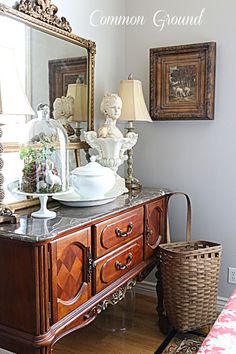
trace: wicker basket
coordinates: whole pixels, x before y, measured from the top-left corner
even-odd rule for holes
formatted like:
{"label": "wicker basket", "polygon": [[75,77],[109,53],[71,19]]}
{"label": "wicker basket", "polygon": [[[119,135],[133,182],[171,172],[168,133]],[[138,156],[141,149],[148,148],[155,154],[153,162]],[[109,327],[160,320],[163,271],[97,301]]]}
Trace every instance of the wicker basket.
{"label": "wicker basket", "polygon": [[171,196],[177,194],[184,195],[187,200],[187,219],[186,242],[181,242],[171,243],[170,237],[169,226],[167,221],[167,243],[160,245],[160,267],[164,300],[164,307],[170,324],[178,331],[183,332],[194,330],[212,324],[217,317],[216,308],[220,265],[222,246],[216,243],[205,241],[190,241],[191,221],[191,203],[189,197],[183,193],[173,193],[168,196],[167,205]]}

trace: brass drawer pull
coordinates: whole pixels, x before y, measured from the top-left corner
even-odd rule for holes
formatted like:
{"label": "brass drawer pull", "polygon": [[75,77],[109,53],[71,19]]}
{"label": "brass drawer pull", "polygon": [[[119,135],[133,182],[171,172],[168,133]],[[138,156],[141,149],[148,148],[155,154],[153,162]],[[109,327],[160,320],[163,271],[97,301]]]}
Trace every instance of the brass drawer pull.
{"label": "brass drawer pull", "polygon": [[128,230],[127,231],[123,233],[122,230],[121,230],[118,228],[116,228],[115,232],[117,237],[127,237],[132,233],[133,229],[133,223],[130,222],[128,226]]}
{"label": "brass drawer pull", "polygon": [[146,235],[145,240],[146,240],[146,244],[149,244],[150,235],[151,237],[153,234],[153,230],[151,228],[147,227],[146,231]]}
{"label": "brass drawer pull", "polygon": [[126,264],[124,265],[118,261],[115,262],[115,266],[117,270],[124,270],[128,268],[131,264],[133,259],[133,257],[132,253],[129,253],[128,255]]}

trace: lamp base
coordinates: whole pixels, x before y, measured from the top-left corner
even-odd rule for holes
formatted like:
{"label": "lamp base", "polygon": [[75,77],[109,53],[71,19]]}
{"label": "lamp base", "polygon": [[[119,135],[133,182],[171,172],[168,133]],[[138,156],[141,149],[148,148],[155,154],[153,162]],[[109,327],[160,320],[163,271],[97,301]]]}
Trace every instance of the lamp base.
{"label": "lamp base", "polygon": [[77,143],[81,142],[81,138],[82,128],[80,127],[76,127],[74,128],[75,132],[75,135],[69,137],[69,140],[72,142]]}
{"label": "lamp base", "polygon": [[1,207],[0,205],[0,224],[4,223],[8,223],[15,224],[19,222],[20,218],[20,216],[16,214],[12,214],[14,213],[8,208],[2,205]]}
{"label": "lamp base", "polygon": [[130,181],[130,179],[126,179],[125,181],[125,185],[128,190],[130,191],[134,190],[138,192],[142,190],[142,186],[140,182],[136,178],[132,178]]}

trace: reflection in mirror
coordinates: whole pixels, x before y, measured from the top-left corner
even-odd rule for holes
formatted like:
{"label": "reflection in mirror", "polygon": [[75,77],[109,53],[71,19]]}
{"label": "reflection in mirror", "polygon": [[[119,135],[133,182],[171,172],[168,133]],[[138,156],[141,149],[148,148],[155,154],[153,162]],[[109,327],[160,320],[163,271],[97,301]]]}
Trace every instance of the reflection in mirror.
{"label": "reflection in mirror", "polygon": [[[38,103],[46,103],[50,105],[51,111],[51,116],[53,119],[53,104],[57,98],[70,94],[70,89],[73,85],[82,88],[82,93],[77,89],[78,93],[74,95],[73,100],[72,111],[68,119],[72,128],[77,125],[72,122],[81,122],[85,130],[88,117],[87,103],[87,92],[88,88],[87,81],[87,62],[87,49],[31,28],[10,18],[1,16],[0,27],[0,31],[6,35],[0,37],[0,45],[13,48],[15,53],[18,72],[21,82],[35,112]],[[19,142],[20,132],[22,124],[29,118],[25,117],[14,117],[10,119],[6,117],[3,122],[7,125],[4,128],[3,142]],[[81,103],[85,109],[78,113],[77,108],[74,115],[74,104],[76,108]],[[61,117],[63,118],[65,112],[61,111]],[[16,129],[16,123],[19,128]]]}
{"label": "reflection in mirror", "polygon": [[[73,135],[73,130],[76,126],[73,122],[84,122],[83,127],[86,130],[87,114],[87,92],[88,88],[87,81],[87,50],[78,46],[33,29],[31,29],[31,60],[32,72],[31,76],[32,94],[32,106],[36,107],[39,101],[50,104],[51,116],[56,109],[54,104],[56,99],[60,99],[63,97],[69,96],[73,98],[72,103],[69,107],[69,114],[67,114],[65,107],[61,106],[61,110],[54,113],[54,117],[60,120],[65,127],[69,136]],[[86,107],[86,110],[82,110],[81,115],[77,107]],[[83,88],[85,93],[81,94],[78,88]],[[76,91],[71,88],[74,86],[78,87]],[[72,101],[68,100],[67,105]],[[75,138],[70,140],[77,140]]]}
{"label": "reflection in mirror", "polygon": [[[29,27],[22,23],[8,17],[0,16],[0,31],[6,35],[0,37],[0,46],[9,47],[14,49],[17,68],[20,80],[29,100],[35,112],[38,104],[43,103],[50,105],[51,110],[50,114],[51,118],[59,119],[66,129],[72,141],[77,142],[82,128],[87,130],[88,114],[88,60],[87,49],[81,47],[77,45]],[[1,116],[1,123],[4,124],[2,142],[4,142],[4,159],[5,163],[3,173],[5,178],[4,187],[6,194],[4,203],[14,203],[25,198],[10,192],[11,188],[16,187],[16,181],[22,169],[23,164],[19,157],[17,150],[17,146],[21,143],[25,127],[24,124],[32,118],[29,116]],[[71,170],[76,167],[75,154],[72,149],[69,156]],[[55,104],[56,99],[60,101],[59,106]],[[14,97],[12,97],[12,102],[14,105]],[[64,101],[64,105],[60,103]]]}

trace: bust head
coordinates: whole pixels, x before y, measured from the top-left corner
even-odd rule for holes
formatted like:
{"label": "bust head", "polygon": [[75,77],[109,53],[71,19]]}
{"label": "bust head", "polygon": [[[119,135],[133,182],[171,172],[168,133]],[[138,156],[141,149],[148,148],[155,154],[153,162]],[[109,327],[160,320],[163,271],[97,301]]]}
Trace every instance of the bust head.
{"label": "bust head", "polygon": [[45,120],[49,119],[50,113],[49,105],[48,104],[40,103],[39,105],[38,103],[37,110],[36,108],[37,112],[38,118],[43,119],[47,119]]}
{"label": "bust head", "polygon": [[107,118],[111,118],[112,120],[116,120],[120,118],[122,106],[122,101],[120,97],[116,94],[111,94],[109,93],[104,96],[100,107],[101,111],[106,117]]}
{"label": "bust head", "polygon": [[56,98],[56,99],[53,104],[53,108],[54,108],[53,114],[54,118],[59,120],[62,119],[66,119],[68,122],[71,121],[71,117],[73,116],[74,98],[71,96],[66,97],[62,96],[61,98]]}

